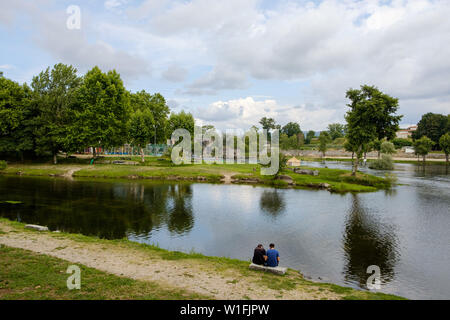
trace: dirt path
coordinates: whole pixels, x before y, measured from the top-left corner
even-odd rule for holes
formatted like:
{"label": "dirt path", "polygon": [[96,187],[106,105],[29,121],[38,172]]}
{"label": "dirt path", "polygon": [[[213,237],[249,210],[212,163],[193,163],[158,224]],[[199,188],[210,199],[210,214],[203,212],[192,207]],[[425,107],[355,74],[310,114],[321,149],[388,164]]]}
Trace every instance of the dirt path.
{"label": "dirt path", "polygon": [[68,179],[73,180],[73,174],[78,171],[84,168],[78,167],[76,168],[72,168],[63,175],[63,177]]}
{"label": "dirt path", "polygon": [[192,259],[170,260],[163,260],[161,256],[120,244],[105,241],[89,242],[70,239],[66,236],[55,233],[25,231],[0,221],[0,243],[7,246],[29,250],[66,260],[75,264],[80,264],[113,274],[139,280],[150,281],[166,286],[180,288],[210,296],[216,299],[254,299],[258,300],[273,299],[338,299],[339,295],[315,286],[299,285],[293,289],[270,289],[264,284],[263,273],[259,272],[252,272],[247,275],[237,274],[235,270],[219,269],[206,261]]}

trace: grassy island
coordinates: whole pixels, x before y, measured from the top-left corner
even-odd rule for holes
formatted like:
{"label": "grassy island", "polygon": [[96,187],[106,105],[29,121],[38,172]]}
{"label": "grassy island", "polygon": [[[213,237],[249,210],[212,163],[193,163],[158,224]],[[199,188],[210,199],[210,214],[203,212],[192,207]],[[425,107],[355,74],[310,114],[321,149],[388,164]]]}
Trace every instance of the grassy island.
{"label": "grassy island", "polygon": [[391,188],[392,179],[377,177],[359,172],[355,177],[350,175],[350,171],[344,170],[324,168],[310,168],[302,166],[302,169],[318,170],[318,175],[304,175],[295,173],[287,168],[280,173],[278,178],[260,175],[260,166],[255,164],[227,164],[173,165],[170,160],[154,157],[147,157],[145,163],[138,162],[139,157],[124,158],[125,160],[115,157],[105,157],[90,164],[90,159],[62,159],[58,165],[47,164],[27,164],[17,163],[9,164],[5,169],[1,170],[0,174],[39,176],[49,176],[99,178],[144,179],[167,180],[184,180],[202,182],[265,185],[275,187],[326,189],[333,192],[368,192]]}

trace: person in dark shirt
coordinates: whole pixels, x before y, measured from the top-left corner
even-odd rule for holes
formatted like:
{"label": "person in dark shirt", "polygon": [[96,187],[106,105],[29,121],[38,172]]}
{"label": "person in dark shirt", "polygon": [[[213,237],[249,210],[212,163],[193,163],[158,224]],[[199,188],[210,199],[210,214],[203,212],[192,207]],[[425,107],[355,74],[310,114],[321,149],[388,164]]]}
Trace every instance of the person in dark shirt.
{"label": "person in dark shirt", "polygon": [[277,267],[279,263],[280,259],[280,258],[279,254],[277,250],[275,250],[275,246],[272,242],[269,246],[269,249],[266,254],[267,256],[267,266],[272,267]]}
{"label": "person in dark shirt", "polygon": [[252,261],[255,264],[260,265],[264,265],[266,260],[267,260],[266,251],[263,247],[262,244],[258,244],[254,251],[254,255]]}

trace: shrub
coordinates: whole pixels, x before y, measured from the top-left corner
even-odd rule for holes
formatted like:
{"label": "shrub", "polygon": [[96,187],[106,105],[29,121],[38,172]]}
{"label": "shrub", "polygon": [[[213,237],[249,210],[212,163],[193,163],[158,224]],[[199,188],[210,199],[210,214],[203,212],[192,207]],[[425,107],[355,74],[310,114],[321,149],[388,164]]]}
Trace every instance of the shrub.
{"label": "shrub", "polygon": [[369,168],[377,170],[393,170],[394,168],[392,158],[390,155],[383,154],[381,158],[374,161],[369,164]]}
{"label": "shrub", "polygon": [[413,142],[410,140],[408,139],[396,138],[391,142],[393,142],[396,148],[399,149],[403,147],[410,146],[412,146]]}
{"label": "shrub", "polygon": [[2,160],[0,160],[0,170],[2,170],[6,169],[7,165],[6,161]]}
{"label": "shrub", "polygon": [[382,143],[380,149],[381,153],[386,154],[392,154],[396,153],[396,150],[394,144],[390,142],[386,141]]}

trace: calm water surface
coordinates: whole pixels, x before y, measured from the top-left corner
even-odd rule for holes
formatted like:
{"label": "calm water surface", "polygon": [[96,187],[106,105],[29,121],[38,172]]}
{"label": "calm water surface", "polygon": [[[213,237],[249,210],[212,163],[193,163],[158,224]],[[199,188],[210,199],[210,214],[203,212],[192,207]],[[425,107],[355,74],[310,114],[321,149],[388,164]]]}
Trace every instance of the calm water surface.
{"label": "calm water surface", "polygon": [[[193,250],[209,255],[230,257],[249,260],[255,244],[275,242],[280,253],[283,265],[300,270],[308,277],[364,289],[369,265],[379,265],[382,273],[382,291],[413,298],[450,299],[450,177],[445,166],[429,166],[425,168],[410,164],[397,164],[395,172],[400,184],[390,191],[361,194],[332,194],[326,191],[284,190],[250,186],[176,183],[158,183],[147,181],[96,181],[17,177],[0,177],[0,201],[10,200],[23,201],[20,205],[0,204],[0,215],[12,219],[49,226],[51,230],[73,232],[113,239],[126,237],[134,241],[159,245],[163,248],[188,252]],[[350,164],[327,162],[326,164],[314,163],[309,165],[350,169]],[[362,170],[379,175],[385,174],[362,168]]]}

